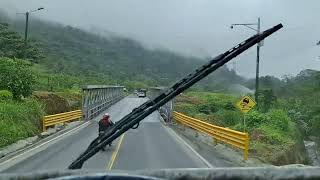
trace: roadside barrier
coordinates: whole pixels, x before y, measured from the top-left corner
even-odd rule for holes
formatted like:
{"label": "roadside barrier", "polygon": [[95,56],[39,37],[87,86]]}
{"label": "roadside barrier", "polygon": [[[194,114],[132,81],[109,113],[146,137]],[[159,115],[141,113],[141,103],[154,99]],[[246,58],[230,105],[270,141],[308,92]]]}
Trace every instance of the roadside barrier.
{"label": "roadside barrier", "polygon": [[42,123],[43,127],[43,131],[46,131],[47,127],[55,125],[61,123],[69,122],[77,119],[80,120],[82,119],[82,111],[80,110],[77,110],[73,111],[62,113],[52,115],[44,116]]}
{"label": "roadside barrier", "polygon": [[249,142],[249,137],[248,133],[245,133],[237,131],[222,127],[216,126],[206,122],[190,117],[178,112],[174,111],[173,114],[174,119],[182,124],[183,124],[210,136],[214,139],[216,143],[220,141],[238,148],[244,151],[244,160],[248,160]]}

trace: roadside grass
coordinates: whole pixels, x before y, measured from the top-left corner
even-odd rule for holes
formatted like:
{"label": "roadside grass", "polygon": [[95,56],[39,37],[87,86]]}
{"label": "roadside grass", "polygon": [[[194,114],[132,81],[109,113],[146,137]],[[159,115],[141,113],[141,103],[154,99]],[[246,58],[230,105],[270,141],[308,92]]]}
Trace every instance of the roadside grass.
{"label": "roadside grass", "polygon": [[[246,114],[246,130],[250,136],[250,154],[255,157],[257,157],[263,161],[275,164],[281,164],[286,162],[284,161],[290,161],[290,153],[294,156],[298,154],[294,151],[299,148],[298,146],[302,141],[302,135],[298,129],[296,123],[291,120],[286,111],[285,108],[278,107],[269,110],[263,113],[255,109]],[[175,101],[174,110],[210,123],[240,131],[244,131],[243,122],[243,115],[234,105],[236,101],[241,98],[227,94],[204,92],[188,92],[177,97]]]}
{"label": "roadside grass", "polygon": [[43,108],[41,104],[35,100],[31,99],[27,99],[20,101],[11,101],[13,100],[6,101],[0,101],[0,148],[11,144],[19,140],[36,135],[41,132],[41,119],[44,114]]}

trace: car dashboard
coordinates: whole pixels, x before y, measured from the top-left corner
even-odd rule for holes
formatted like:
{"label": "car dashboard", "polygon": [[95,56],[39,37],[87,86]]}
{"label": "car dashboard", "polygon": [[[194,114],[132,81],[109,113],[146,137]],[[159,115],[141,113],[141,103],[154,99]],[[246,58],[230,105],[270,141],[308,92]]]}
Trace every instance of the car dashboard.
{"label": "car dashboard", "polygon": [[301,180],[308,179],[320,179],[320,167],[315,167],[299,165],[289,165],[291,166],[273,167],[275,166],[257,168],[253,167],[233,168],[202,168],[180,169],[171,169],[149,170],[126,171],[116,170],[101,172],[93,170],[77,170],[55,171],[40,172],[16,174],[0,174],[0,179],[23,179],[25,180],[38,179],[73,180],[98,180],[107,179],[118,180],[122,179],[135,180],[144,180],[167,179],[179,180],[182,179],[224,179],[228,180],[235,179],[253,179],[257,180],[274,179],[297,179]]}

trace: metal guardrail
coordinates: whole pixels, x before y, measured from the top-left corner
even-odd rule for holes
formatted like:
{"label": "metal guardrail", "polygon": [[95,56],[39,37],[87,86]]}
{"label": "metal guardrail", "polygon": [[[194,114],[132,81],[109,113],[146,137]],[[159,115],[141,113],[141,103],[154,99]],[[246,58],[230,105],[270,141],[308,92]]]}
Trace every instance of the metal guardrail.
{"label": "metal guardrail", "polygon": [[79,119],[79,121],[82,117],[82,111],[80,110],[76,110],[74,111],[73,111],[62,113],[52,115],[44,116],[42,123],[43,127],[43,131],[46,131],[47,127],[61,123],[63,123],[68,122],[77,119]]}
{"label": "metal guardrail", "polygon": [[190,127],[208,135],[212,137],[215,141],[216,142],[221,141],[225,143],[229,144],[243,150],[244,154],[244,160],[248,160],[249,142],[249,137],[248,133],[245,133],[213,125],[209,123],[190,117],[178,112],[174,111],[173,114],[174,119],[179,122]]}

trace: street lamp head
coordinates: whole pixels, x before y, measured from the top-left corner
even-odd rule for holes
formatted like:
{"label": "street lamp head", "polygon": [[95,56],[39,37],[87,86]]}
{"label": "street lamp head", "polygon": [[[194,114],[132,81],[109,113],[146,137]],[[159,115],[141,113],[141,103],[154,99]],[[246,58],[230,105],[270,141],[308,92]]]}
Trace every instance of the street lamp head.
{"label": "street lamp head", "polygon": [[42,10],[45,8],[42,7],[40,7],[34,10],[26,12],[29,13],[30,13]]}

